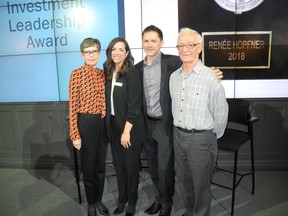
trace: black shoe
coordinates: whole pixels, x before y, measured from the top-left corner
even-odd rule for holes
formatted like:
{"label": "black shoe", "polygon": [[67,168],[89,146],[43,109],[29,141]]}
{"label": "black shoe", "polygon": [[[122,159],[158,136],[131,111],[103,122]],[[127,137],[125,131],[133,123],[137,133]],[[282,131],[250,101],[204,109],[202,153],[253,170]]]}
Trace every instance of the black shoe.
{"label": "black shoe", "polygon": [[161,204],[157,203],[153,203],[150,207],[145,210],[144,213],[151,215],[155,214],[159,212],[161,208]]}
{"label": "black shoe", "polygon": [[88,216],[97,216],[97,213],[94,205],[88,204]]}
{"label": "black shoe", "polygon": [[100,213],[101,214],[105,216],[108,216],[109,214],[109,212],[106,206],[101,202],[96,202],[96,206],[98,209]]}
{"label": "black shoe", "polygon": [[159,216],[170,216],[171,210],[171,208],[167,208],[165,209],[161,209],[160,214],[159,212]]}
{"label": "black shoe", "polygon": [[128,212],[126,212],[125,216],[134,216],[134,213]]}
{"label": "black shoe", "polygon": [[116,214],[120,214],[124,211],[125,205],[126,204],[118,204],[118,207],[114,210],[113,214],[118,215]]}

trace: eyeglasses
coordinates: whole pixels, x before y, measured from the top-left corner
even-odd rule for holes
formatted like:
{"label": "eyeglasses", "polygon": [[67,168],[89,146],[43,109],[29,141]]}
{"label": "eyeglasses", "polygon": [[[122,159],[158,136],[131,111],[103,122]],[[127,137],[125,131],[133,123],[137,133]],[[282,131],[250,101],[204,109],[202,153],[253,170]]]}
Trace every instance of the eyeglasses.
{"label": "eyeglasses", "polygon": [[88,56],[92,55],[90,54],[97,55],[100,53],[99,50],[95,50],[91,51],[83,51],[82,53],[87,56]]}
{"label": "eyeglasses", "polygon": [[184,48],[185,47],[190,50],[192,49],[199,44],[201,43],[188,43],[186,44],[180,44],[176,46],[178,50],[183,50]]}

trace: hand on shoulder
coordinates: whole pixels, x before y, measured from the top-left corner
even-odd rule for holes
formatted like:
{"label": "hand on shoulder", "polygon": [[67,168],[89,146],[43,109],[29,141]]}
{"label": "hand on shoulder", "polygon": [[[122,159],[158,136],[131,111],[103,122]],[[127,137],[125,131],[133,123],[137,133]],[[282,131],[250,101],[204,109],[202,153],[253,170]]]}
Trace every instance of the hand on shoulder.
{"label": "hand on shoulder", "polygon": [[223,77],[223,73],[220,69],[215,67],[211,67],[211,69],[215,74],[219,81],[221,81]]}

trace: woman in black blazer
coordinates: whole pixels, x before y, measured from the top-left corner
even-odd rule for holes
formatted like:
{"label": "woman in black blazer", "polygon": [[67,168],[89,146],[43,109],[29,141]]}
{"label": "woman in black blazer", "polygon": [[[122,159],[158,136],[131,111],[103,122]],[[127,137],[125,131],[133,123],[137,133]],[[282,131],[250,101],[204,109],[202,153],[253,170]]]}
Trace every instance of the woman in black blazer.
{"label": "woman in black blazer", "polygon": [[119,214],[123,212],[127,202],[128,204],[126,215],[134,215],[138,196],[138,191],[140,164],[140,155],[142,150],[143,142],[146,138],[146,134],[144,122],[144,116],[141,109],[142,97],[142,91],[140,75],[139,71],[133,66],[134,60],[127,42],[124,38],[116,37],[110,43],[106,51],[107,59],[104,64],[104,68],[106,75],[106,123],[108,136],[111,146],[112,155],[117,177],[118,191],[118,205],[113,214]]}

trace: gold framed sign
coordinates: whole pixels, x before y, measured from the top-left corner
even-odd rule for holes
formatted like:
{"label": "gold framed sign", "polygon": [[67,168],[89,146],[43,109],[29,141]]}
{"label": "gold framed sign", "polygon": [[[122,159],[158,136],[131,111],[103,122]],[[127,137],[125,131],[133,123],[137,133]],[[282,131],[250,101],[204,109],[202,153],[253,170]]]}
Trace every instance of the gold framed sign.
{"label": "gold framed sign", "polygon": [[271,31],[238,31],[234,32],[202,32],[203,42],[202,59],[203,63],[209,66],[213,66],[225,69],[232,69],[248,68],[246,69],[255,68],[270,68],[271,49],[272,33]]}

